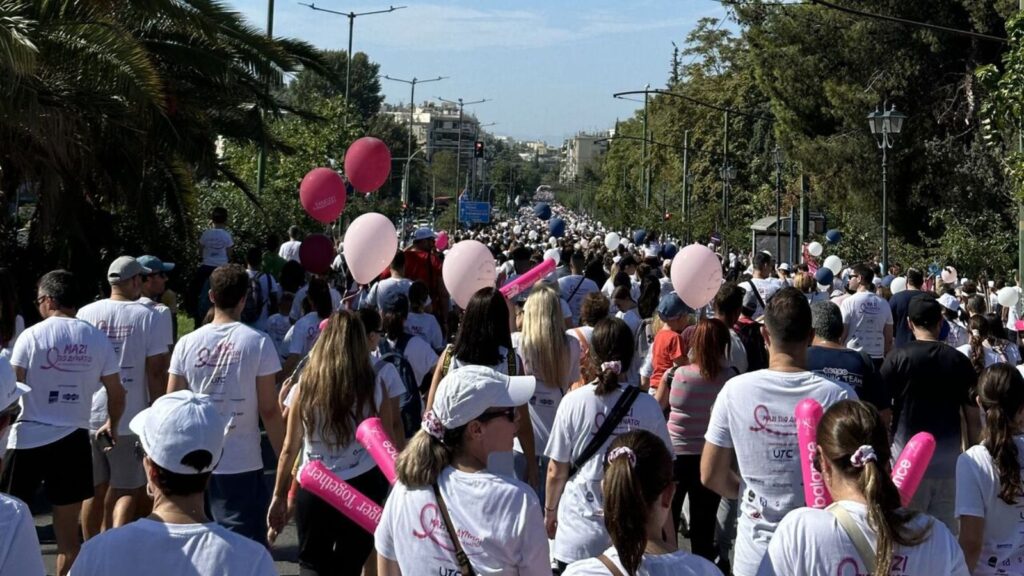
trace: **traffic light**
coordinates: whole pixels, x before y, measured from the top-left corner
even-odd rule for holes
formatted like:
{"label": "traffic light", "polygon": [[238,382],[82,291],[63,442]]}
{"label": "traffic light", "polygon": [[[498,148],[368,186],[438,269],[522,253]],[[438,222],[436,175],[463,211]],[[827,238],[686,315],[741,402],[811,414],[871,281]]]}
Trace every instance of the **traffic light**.
{"label": "traffic light", "polygon": [[475,141],[474,146],[474,158],[483,158],[484,152],[484,141]]}

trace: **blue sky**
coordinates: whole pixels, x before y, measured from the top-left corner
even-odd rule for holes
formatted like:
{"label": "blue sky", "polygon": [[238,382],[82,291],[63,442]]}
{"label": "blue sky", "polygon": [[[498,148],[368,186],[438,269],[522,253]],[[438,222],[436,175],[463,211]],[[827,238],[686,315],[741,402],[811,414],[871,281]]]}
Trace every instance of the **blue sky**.
{"label": "blue sky", "polygon": [[[417,85],[416,100],[440,98],[490,101],[472,108],[482,123],[497,122],[489,131],[519,139],[542,139],[555,146],[579,130],[602,130],[612,127],[617,117],[627,118],[637,104],[611,98],[613,92],[663,86],[668,75],[673,40],[680,45],[700,17],[724,17],[725,9],[715,0],[498,0],[402,2],[391,0],[392,5],[409,5],[403,11],[355,18],[353,51],[363,51],[381,65],[380,73],[406,79],[448,76],[448,80]],[[274,34],[306,40],[321,48],[346,49],[348,18],[311,10],[294,0],[276,0]],[[229,5],[246,15],[260,29],[266,26],[267,0],[228,0]],[[387,9],[389,2],[319,0],[316,6],[345,12]],[[410,91],[407,84],[381,80],[387,103],[407,103]]]}

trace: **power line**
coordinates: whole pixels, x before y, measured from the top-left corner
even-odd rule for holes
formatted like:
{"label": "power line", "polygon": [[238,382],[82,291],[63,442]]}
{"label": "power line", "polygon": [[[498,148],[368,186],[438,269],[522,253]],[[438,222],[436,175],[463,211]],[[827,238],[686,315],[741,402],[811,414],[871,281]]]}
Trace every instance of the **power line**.
{"label": "power line", "polygon": [[923,22],[892,16],[877,14],[837,5],[831,2],[823,0],[809,0],[812,4],[816,4],[831,9],[858,16],[923,28],[985,40],[1003,43],[1008,43],[1008,39],[1004,37],[1000,37],[977,32],[949,27]]}

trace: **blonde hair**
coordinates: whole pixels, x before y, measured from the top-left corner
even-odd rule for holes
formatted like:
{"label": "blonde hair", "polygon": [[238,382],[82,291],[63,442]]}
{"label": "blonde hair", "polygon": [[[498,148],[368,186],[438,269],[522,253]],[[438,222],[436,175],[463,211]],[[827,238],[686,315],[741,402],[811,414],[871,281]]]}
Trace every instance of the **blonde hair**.
{"label": "blonde hair", "polygon": [[399,481],[404,485],[411,488],[429,486],[435,483],[443,469],[451,463],[456,453],[461,450],[466,426],[462,426],[453,430],[445,430],[443,441],[432,436],[423,430],[419,429],[399,455],[396,464],[396,474]]}
{"label": "blonde hair", "polygon": [[301,375],[299,405],[302,422],[307,434],[317,431],[322,441],[332,447],[343,446],[352,441],[357,421],[368,415],[376,415],[377,411],[373,401],[376,377],[370,358],[367,335],[362,323],[356,315],[345,309],[333,314],[311,350],[307,364]]}
{"label": "blonde hair", "polygon": [[568,336],[565,332],[560,299],[556,291],[548,285],[538,284],[533,289],[525,304],[520,349],[524,359],[529,365],[533,374],[547,386],[562,388],[569,384],[569,359]]}

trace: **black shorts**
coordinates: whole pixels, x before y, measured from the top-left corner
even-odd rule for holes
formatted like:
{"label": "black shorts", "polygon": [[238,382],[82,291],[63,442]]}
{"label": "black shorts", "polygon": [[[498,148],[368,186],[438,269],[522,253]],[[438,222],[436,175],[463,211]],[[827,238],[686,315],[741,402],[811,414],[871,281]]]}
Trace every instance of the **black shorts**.
{"label": "black shorts", "polygon": [[93,481],[91,448],[88,430],[79,429],[62,438],[47,445],[29,449],[11,449],[6,451],[3,463],[3,471],[0,477],[0,490],[26,502],[32,502],[41,483],[45,488],[45,494],[51,505],[60,506],[79,503],[93,496]]}

